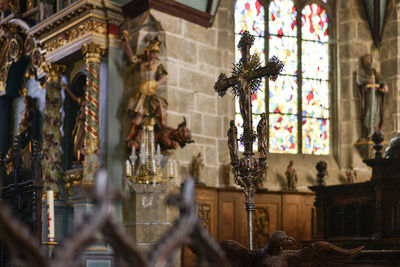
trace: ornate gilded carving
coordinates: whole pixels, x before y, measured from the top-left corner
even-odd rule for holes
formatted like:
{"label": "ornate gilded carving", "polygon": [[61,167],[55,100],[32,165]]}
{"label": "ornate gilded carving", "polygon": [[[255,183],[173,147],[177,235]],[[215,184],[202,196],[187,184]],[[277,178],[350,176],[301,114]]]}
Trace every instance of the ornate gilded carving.
{"label": "ornate gilded carving", "polygon": [[61,168],[62,154],[60,148],[62,137],[60,129],[62,120],[60,110],[62,103],[62,99],[59,81],[61,73],[65,71],[66,67],[62,65],[49,64],[44,67],[47,74],[46,93],[46,100],[45,117],[43,125],[43,133],[44,137],[43,146],[43,170],[45,181],[53,186],[53,191],[58,191],[58,189],[55,185],[61,178]]}
{"label": "ornate gilded carving", "polygon": [[[85,56],[86,64],[92,63],[99,64],[101,63],[101,60],[105,53],[105,48],[97,44],[92,42],[93,43],[85,44],[82,47],[82,52]],[[97,76],[99,75],[97,74],[96,74]]]}
{"label": "ornate gilded carving", "polygon": [[60,74],[66,71],[66,66],[64,65],[51,64],[47,64],[45,65],[44,66],[44,72],[46,72],[47,81],[52,81],[58,83],[60,82]]}
{"label": "ornate gilded carving", "polygon": [[30,56],[31,55],[33,50],[35,46],[35,44],[32,36],[28,36],[25,40],[24,45],[24,53],[28,56]]}
{"label": "ornate gilded carving", "polygon": [[107,33],[107,23],[93,20],[90,20],[74,28],[67,31],[63,32],[63,34],[56,37],[45,43],[45,47],[48,52],[52,52],[64,46],[69,44],[83,36],[88,34],[95,33],[106,35]]}
{"label": "ornate gilded carving", "polygon": [[14,62],[18,61],[23,53],[22,33],[23,31],[18,27],[14,25],[10,24],[3,24],[0,28],[0,64],[1,68],[0,81],[0,96],[5,94],[7,80],[8,76],[8,72],[11,66]]}
{"label": "ornate gilded carving", "polygon": [[78,169],[74,169],[65,171],[64,175],[65,187],[67,194],[71,196],[73,194],[74,188],[78,188],[82,185],[83,177],[83,172],[82,168]]}
{"label": "ornate gilded carving", "polygon": [[10,47],[9,54],[13,61],[15,62],[19,59],[22,54],[22,39],[20,36],[16,36],[10,40]]}
{"label": "ornate gilded carving", "polygon": [[[48,33],[52,30],[65,23],[75,18],[80,15],[84,12],[91,9],[95,8],[94,4],[84,3],[83,4],[80,8],[76,8],[76,5],[73,5],[68,8],[63,10],[63,12],[59,12],[56,16],[53,16],[52,20],[47,23],[38,29],[33,35],[37,38],[41,38],[44,34]],[[94,15],[96,14],[92,14],[90,15]],[[79,1],[82,2],[84,1]]]}

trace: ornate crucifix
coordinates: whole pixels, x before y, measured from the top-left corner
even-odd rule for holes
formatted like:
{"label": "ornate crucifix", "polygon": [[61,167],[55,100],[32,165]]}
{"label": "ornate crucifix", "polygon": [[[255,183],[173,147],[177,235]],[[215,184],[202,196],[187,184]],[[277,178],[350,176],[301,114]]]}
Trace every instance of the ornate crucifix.
{"label": "ornate crucifix", "polygon": [[[240,61],[233,66],[232,77],[227,78],[225,74],[220,75],[214,87],[215,90],[222,98],[231,86],[235,96],[239,98],[240,113],[243,119],[243,134],[240,138],[240,142],[244,143],[244,149],[243,157],[239,158],[238,149],[237,129],[232,120],[228,134],[228,145],[235,178],[235,183],[243,187],[246,198],[246,208],[248,216],[248,235],[249,249],[253,249],[253,213],[255,209],[254,195],[258,185],[264,180],[264,175],[266,168],[266,157],[265,152],[266,138],[266,117],[263,113],[257,128],[257,136],[252,129],[252,107],[251,98],[252,94],[260,90],[261,81],[262,77],[267,76],[274,81],[283,68],[283,63],[274,56],[269,61],[263,68],[262,68],[258,54],[250,55],[250,49],[254,41],[254,37],[250,35],[248,31],[245,31],[240,40],[238,46],[242,54]],[[260,155],[258,159],[254,157],[253,146],[256,137],[258,138]]]}

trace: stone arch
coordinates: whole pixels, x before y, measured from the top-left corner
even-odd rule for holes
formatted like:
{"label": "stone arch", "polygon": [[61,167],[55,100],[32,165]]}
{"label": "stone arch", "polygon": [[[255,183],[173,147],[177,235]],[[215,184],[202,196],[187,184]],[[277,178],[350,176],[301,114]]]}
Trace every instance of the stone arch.
{"label": "stone arch", "polygon": [[30,28],[26,22],[20,19],[12,19],[6,23],[5,23],[0,26],[0,102],[1,109],[0,116],[0,122],[5,126],[0,128],[0,153],[6,153],[10,145],[10,137],[13,123],[12,118],[12,101],[21,95],[23,82],[25,78],[25,73],[31,61],[31,56],[35,46],[35,42],[33,38],[28,35]]}

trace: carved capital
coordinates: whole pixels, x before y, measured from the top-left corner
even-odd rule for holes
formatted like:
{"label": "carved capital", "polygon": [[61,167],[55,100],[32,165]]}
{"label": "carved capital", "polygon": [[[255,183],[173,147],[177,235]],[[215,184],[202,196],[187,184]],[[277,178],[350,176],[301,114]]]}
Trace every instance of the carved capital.
{"label": "carved capital", "polygon": [[47,64],[45,65],[44,66],[44,72],[46,72],[47,80],[47,81],[51,81],[59,83],[60,81],[60,74],[66,71],[66,67],[65,65],[51,64]]}
{"label": "carved capital", "polygon": [[86,64],[91,63],[101,64],[101,60],[105,53],[106,50],[107,49],[95,43],[91,42],[92,43],[86,43],[82,45],[82,53],[84,54],[86,62]]}

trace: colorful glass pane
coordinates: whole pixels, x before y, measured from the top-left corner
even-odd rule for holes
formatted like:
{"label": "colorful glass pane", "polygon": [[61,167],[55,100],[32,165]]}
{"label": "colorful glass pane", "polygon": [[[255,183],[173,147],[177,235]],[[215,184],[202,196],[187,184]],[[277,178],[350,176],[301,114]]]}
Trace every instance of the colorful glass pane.
{"label": "colorful glass pane", "polygon": [[311,4],[304,7],[302,11],[301,19],[302,27],[302,39],[309,40],[324,42],[328,42],[329,38],[328,31],[328,17],[326,11],[317,4]]}
{"label": "colorful glass pane", "polygon": [[327,43],[323,43],[311,41],[302,41],[302,68],[303,78],[309,78],[327,80],[329,79],[329,51]]}
{"label": "colorful glass pane", "polygon": [[303,146],[302,151],[305,154],[310,154],[325,155],[329,154],[329,120],[325,119],[307,118],[303,118],[302,125]]}
{"label": "colorful glass pane", "polygon": [[[254,43],[250,50],[250,54],[253,55],[254,53],[258,53],[260,58],[261,65],[265,65],[265,55],[264,51],[265,45],[265,39],[262,37],[255,37]],[[237,46],[240,40],[241,36],[242,35],[236,34],[235,37],[235,48],[236,46],[235,55],[235,62],[238,62],[242,56],[240,51],[237,48]]]}
{"label": "colorful glass pane", "polygon": [[329,86],[328,82],[324,81],[305,79],[303,79],[302,88],[302,111],[303,117],[324,118],[329,118]]}
{"label": "colorful glass pane", "polygon": [[296,77],[286,76],[280,75],[274,82],[270,81],[269,84],[269,112],[272,113],[297,114],[298,110],[298,94],[297,79]]}
{"label": "colorful glass pane", "polygon": [[270,122],[269,129],[269,152],[274,153],[297,153],[297,120],[297,116],[293,115],[288,116],[279,114],[269,114],[269,121]]}
{"label": "colorful glass pane", "polygon": [[269,34],[277,35],[282,36],[297,36],[297,22],[296,20],[297,12],[295,7],[293,1],[289,0],[272,0],[269,6]]}
{"label": "colorful glass pane", "polygon": [[256,0],[237,0],[235,6],[235,33],[241,34],[246,30],[250,32],[250,34],[258,36],[264,36],[265,24],[264,20],[265,16],[264,8],[260,2]]}
{"label": "colorful glass pane", "polygon": [[261,90],[258,91],[252,95],[252,110],[253,114],[260,114],[266,111],[265,104],[265,79],[263,79],[263,81],[261,85]]}
{"label": "colorful glass pane", "polygon": [[293,74],[293,75],[297,73],[297,39],[292,37],[282,37],[270,35],[269,38],[269,57],[276,56],[284,63],[284,67],[281,73],[284,74]]}
{"label": "colorful glass pane", "polygon": [[[263,82],[261,87],[263,88],[262,92],[261,90],[256,93],[252,95],[252,110],[253,114],[260,114],[264,112],[265,112],[266,108],[265,107],[265,95],[264,90],[265,86]],[[236,112],[240,112],[240,108],[238,99],[235,98],[235,110]]]}

